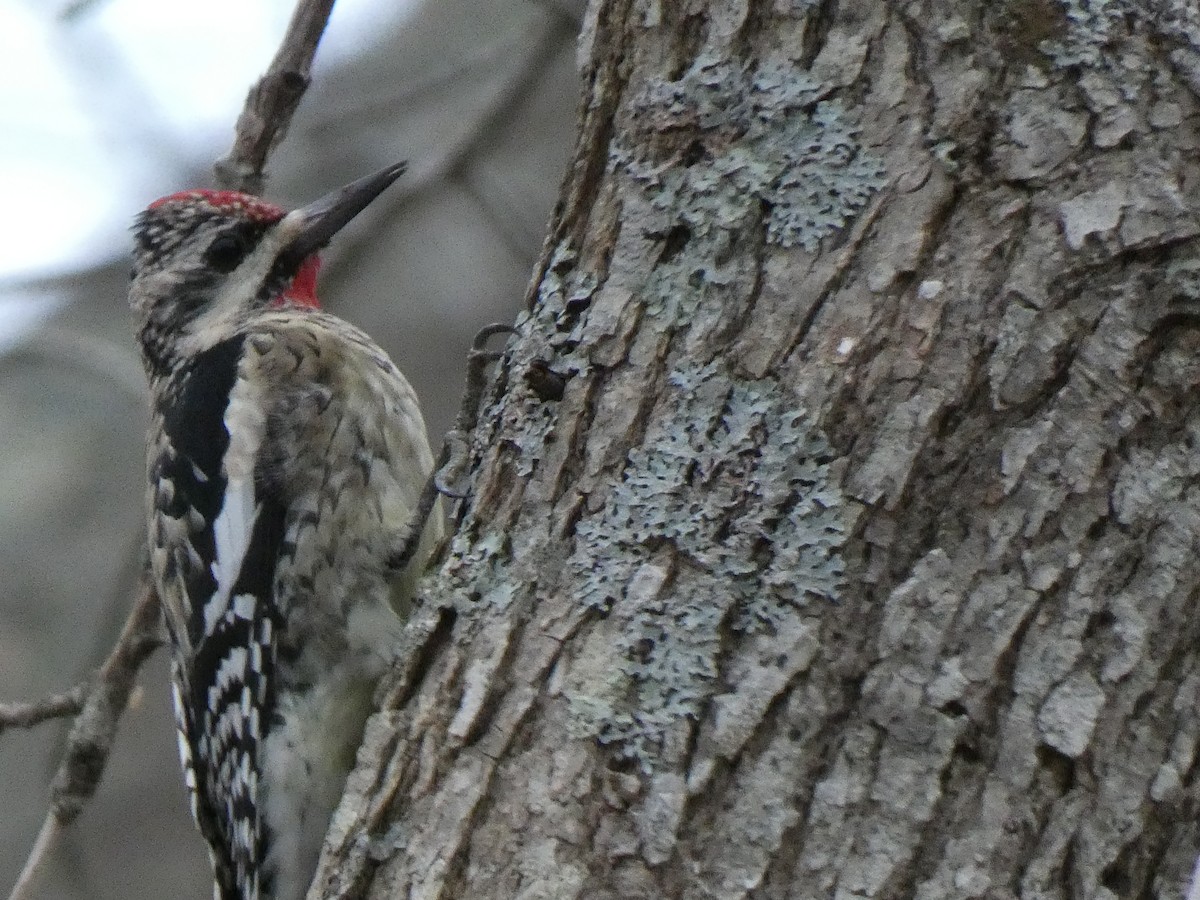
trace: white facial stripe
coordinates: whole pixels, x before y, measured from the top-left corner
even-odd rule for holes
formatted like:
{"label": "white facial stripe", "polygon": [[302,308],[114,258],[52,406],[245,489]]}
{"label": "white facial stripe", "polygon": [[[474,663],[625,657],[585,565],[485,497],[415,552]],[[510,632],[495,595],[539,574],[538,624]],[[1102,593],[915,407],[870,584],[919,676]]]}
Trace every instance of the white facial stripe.
{"label": "white facial stripe", "polygon": [[228,335],[230,329],[254,307],[259,289],[269,273],[286,238],[276,226],[269,230],[255,248],[236,270],[236,277],[227,278],[212,302],[194,321],[189,328],[190,338],[198,349],[206,347]]}

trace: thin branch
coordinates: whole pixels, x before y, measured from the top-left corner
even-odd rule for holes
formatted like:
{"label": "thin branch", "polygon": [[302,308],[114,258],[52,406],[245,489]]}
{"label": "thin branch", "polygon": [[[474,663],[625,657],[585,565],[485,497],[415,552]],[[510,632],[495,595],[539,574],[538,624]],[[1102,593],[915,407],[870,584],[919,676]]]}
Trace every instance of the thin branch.
{"label": "thin branch", "polygon": [[27,728],[35,726],[46,720],[75,715],[82,709],[90,684],[86,682],[77,685],[67,691],[33,702],[16,702],[0,704],[0,734],[8,727]]}
{"label": "thin branch", "polygon": [[44,821],[24,866],[12,891],[9,896],[9,900],[21,900],[32,895],[31,890],[42,863],[51,853],[52,849],[56,846],[62,830],[62,826],[52,813],[48,813]]}
{"label": "thin branch", "polygon": [[237,121],[235,139],[230,154],[217,162],[214,167],[217,182],[221,187],[259,194],[265,186],[264,170],[267,158],[283,137],[298,105],[310,83],[311,65],[335,0],[299,0],[280,47],[265,74],[249,91],[243,110]]}
{"label": "thin branch", "polygon": [[65,825],[74,819],[95,790],[103,770],[119,719],[127,704],[140,667],[162,643],[160,606],[156,591],[147,581],[132,609],[116,644],[97,674],[85,703],[71,730],[65,755],[51,788],[53,812]]}
{"label": "thin branch", "polygon": [[161,615],[158,597],[152,586],[146,581],[110,654],[89,684],[72,690],[82,692],[85,696],[68,738],[65,753],[51,787],[51,807],[9,900],[21,900],[26,896],[44,861],[55,845],[63,829],[74,820],[95,791],[105,767],[120,717],[127,706],[139,669],[161,643]]}

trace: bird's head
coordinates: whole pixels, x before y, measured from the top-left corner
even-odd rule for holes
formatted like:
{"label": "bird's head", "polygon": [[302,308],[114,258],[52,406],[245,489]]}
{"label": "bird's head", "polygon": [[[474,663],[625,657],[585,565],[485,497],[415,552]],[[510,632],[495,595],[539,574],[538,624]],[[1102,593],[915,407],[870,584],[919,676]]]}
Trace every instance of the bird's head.
{"label": "bird's head", "polygon": [[336,233],[403,173],[402,162],[356,181],[292,213],[253,196],[233,191],[190,190],[172,194],[155,201],[139,216],[134,227],[135,246],[130,299],[147,364],[154,368],[168,367],[172,359],[195,354],[229,336],[252,312],[276,306],[317,307],[316,280],[319,267],[318,252]]}

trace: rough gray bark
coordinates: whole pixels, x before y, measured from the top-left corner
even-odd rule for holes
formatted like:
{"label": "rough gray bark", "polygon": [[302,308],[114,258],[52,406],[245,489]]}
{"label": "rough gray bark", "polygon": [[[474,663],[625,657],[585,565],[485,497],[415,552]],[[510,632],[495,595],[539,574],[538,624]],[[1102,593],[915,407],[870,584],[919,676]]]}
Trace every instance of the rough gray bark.
{"label": "rough gray bark", "polygon": [[384,898],[1075,898],[1180,897],[1197,852],[1198,618],[1200,265],[1195,258],[1200,14],[1171,0],[1031,0],[891,3],[880,0],[596,0],[586,17],[579,56],[586,80],[579,140],[531,297],[471,443],[477,472],[446,559],[427,584],[427,605],[385,707],[372,723],[313,896]]}

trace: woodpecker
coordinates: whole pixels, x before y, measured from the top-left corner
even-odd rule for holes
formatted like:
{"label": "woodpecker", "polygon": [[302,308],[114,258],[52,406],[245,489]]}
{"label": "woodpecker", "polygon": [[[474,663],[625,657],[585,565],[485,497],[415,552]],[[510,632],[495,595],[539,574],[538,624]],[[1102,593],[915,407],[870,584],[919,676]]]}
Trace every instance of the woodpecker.
{"label": "woodpecker", "polygon": [[[255,197],[232,191],[185,190],[153,202],[137,219],[130,301],[151,392],[147,506],[151,566],[172,646],[172,681],[180,754],[195,820],[211,851],[217,900],[302,900],[313,876],[324,834],[353,762],[378,681],[392,657],[413,599],[416,580],[443,531],[439,513],[417,523],[414,516],[433,462],[416,394],[389,358],[364,332],[319,308],[315,292],[319,249],[402,173],[397,164],[290,213]],[[397,553],[415,539],[416,553]]]}

